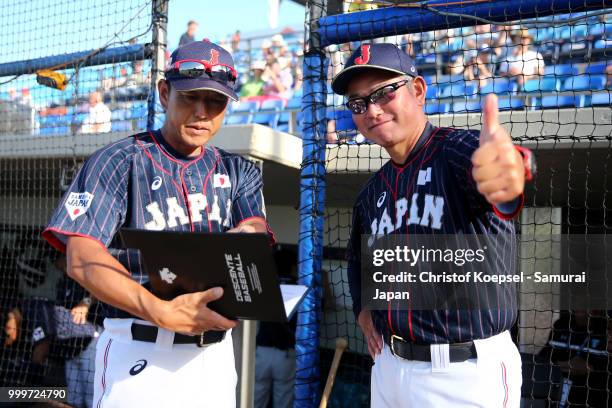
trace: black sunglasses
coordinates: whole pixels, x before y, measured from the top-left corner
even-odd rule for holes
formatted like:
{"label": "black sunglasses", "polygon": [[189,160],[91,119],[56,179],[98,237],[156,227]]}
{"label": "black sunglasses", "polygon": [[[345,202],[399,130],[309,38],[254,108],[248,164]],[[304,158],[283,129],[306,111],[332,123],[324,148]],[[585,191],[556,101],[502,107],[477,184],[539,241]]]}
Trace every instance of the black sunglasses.
{"label": "black sunglasses", "polygon": [[412,81],[408,79],[385,85],[375,90],[367,96],[354,98],[348,100],[345,106],[354,114],[360,115],[365,113],[370,103],[378,105],[383,105],[389,102],[394,97],[396,90]]}
{"label": "black sunglasses", "polygon": [[170,69],[166,72],[166,79],[170,80],[184,78],[198,78],[206,74],[211,79],[223,83],[234,84],[237,78],[237,73],[233,67],[223,64],[210,64],[206,61],[194,60],[182,60],[174,63]]}

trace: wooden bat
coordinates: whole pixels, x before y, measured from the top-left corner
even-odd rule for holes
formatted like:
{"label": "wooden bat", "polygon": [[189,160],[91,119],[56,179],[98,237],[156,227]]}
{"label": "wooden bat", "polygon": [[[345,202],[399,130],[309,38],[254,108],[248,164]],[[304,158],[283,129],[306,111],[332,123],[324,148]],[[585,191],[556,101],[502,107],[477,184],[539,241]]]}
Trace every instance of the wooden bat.
{"label": "wooden bat", "polygon": [[337,338],[335,352],[330,370],[327,379],[326,384],[320,404],[318,408],[326,408],[328,401],[333,385],[339,365],[342,354],[349,344],[345,338]]}

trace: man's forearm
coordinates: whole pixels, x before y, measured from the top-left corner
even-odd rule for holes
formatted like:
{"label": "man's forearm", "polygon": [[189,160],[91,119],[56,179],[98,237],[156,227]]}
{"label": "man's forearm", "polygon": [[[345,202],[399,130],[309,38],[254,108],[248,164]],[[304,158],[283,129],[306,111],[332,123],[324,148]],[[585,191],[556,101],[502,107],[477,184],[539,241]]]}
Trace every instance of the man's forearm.
{"label": "man's forearm", "polygon": [[68,274],[99,300],[134,315],[159,325],[163,307],[165,302],[156,297],[143,287],[131,279],[127,270],[98,243],[91,239],[80,237],[69,237],[67,248]]}

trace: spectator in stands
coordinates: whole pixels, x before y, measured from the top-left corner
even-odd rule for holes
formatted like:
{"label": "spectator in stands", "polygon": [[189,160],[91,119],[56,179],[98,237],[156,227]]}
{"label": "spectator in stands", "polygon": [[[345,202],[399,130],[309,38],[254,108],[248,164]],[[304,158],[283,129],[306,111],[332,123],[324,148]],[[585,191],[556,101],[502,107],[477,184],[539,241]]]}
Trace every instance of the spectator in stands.
{"label": "spectator in stands", "polygon": [[474,31],[471,35],[467,36],[464,40],[468,50],[479,50],[485,46],[492,46],[495,42],[497,38],[497,33],[493,32],[491,24],[482,24],[474,27]]}
{"label": "spectator in stands", "polygon": [[457,53],[451,55],[447,64],[445,68],[445,74],[452,75],[459,75],[464,74],[465,70],[465,66],[464,57],[463,53]]}
{"label": "spectator in stands", "polygon": [[301,94],[301,90],[303,82],[303,73],[302,69],[303,61],[303,53],[299,50],[296,57],[293,61],[291,65],[291,73],[293,80],[292,92],[292,96],[297,96],[295,95]]}
{"label": "spectator in stands", "polygon": [[514,47],[511,54],[504,60],[501,61],[498,74],[516,79],[520,87],[528,80],[537,78],[539,76],[543,76],[545,65],[543,57],[539,52],[529,49],[532,42],[532,37],[527,29],[521,29],[511,34]]}
{"label": "spectator in stands", "polygon": [[266,83],[263,90],[263,94],[267,96],[280,97],[278,98],[290,99],[293,81],[290,70],[286,67],[281,66],[278,60],[274,59],[271,63],[269,63],[263,76]]}
{"label": "spectator in stands", "polygon": [[88,113],[82,124],[80,133],[85,134],[107,133],[111,131],[111,111],[103,102],[102,93],[95,91],[90,94],[89,99]]}
{"label": "spectator in stands", "polygon": [[401,37],[400,48],[407,54],[412,58],[414,58],[416,54],[415,53],[415,43],[417,39],[418,34],[406,34]]}
{"label": "spectator in stands", "polygon": [[196,21],[192,20],[188,22],[187,27],[187,31],[181,35],[179,42],[179,47],[190,43],[194,41],[195,41],[195,35],[198,28],[198,24]]}
{"label": "spectator in stands", "polygon": [[607,87],[608,89],[612,89],[612,63],[611,65],[607,65],[605,71],[607,79]]}
{"label": "spectator in stands", "polygon": [[[289,323],[282,323],[260,322],[256,342],[255,379],[254,402],[255,408],[267,408],[271,398],[273,407],[293,407],[293,396],[296,364],[295,357],[295,334],[297,317],[295,314]],[[286,284],[295,284],[297,280],[297,256],[294,252],[287,249],[279,249],[274,255],[278,273],[281,283]]]}
{"label": "spectator in stands", "polygon": [[270,63],[275,57],[274,53],[272,49],[272,42],[269,40],[263,40],[261,46],[262,55],[262,59],[268,63]]}
{"label": "spectator in stands", "polygon": [[233,35],[232,34],[231,41],[231,52],[235,53],[235,52],[239,51],[239,47],[241,39],[241,32],[237,29]]}
{"label": "spectator in stands", "polygon": [[248,81],[242,85],[240,92],[240,97],[245,98],[263,95],[263,89],[265,85],[265,81],[261,78],[266,68],[266,65],[264,61],[255,61],[251,66],[251,75]]}
{"label": "spectator in stands", "polygon": [[126,79],[125,86],[130,94],[147,94],[149,85],[151,78],[150,72],[146,74],[144,72],[144,61],[140,60],[132,62],[132,72]]}
{"label": "spectator in stands", "polygon": [[484,45],[476,55],[469,60],[465,68],[465,79],[469,81],[474,80],[478,80],[481,87],[486,85],[488,81],[492,79],[496,70],[496,63],[495,65],[496,57],[492,47]]}

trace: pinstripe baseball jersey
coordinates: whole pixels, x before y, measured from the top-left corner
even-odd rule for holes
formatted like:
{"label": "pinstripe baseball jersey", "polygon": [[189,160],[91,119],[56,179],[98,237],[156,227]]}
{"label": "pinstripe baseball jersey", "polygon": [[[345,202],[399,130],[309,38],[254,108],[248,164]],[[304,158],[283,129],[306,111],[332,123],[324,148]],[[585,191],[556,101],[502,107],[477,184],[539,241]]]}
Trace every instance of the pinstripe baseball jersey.
{"label": "pinstripe baseball jersey", "polygon": [[[472,176],[471,156],[479,145],[479,131],[444,128],[437,128],[428,123],[405,163],[401,165],[389,161],[369,180],[359,195],[354,206],[352,229],[348,247],[348,278],[355,316],[359,315],[362,306],[361,295],[361,235],[414,234],[498,234],[503,244],[495,247],[495,257],[513,271],[517,255],[514,239],[515,227],[511,220],[522,208],[522,197],[509,205],[510,211],[504,205],[504,213],[492,207],[478,191]],[[378,330],[385,336],[395,334],[409,341],[426,344],[462,342],[489,337],[511,328],[517,316],[516,293],[509,293],[500,291],[498,301],[501,306],[498,310],[412,310],[408,307],[394,307],[392,302],[387,310],[372,310],[373,320]]]}
{"label": "pinstripe baseball jersey", "polygon": [[[266,218],[262,189],[263,184],[260,170],[255,164],[237,155],[206,145],[197,157],[184,157],[164,141],[160,131],[137,134],[111,144],[96,152],[86,161],[60,203],[43,235],[59,251],[65,251],[67,237],[75,235],[89,237],[98,241],[125,266],[135,281],[147,287],[148,278],[140,258],[139,251],[125,249],[118,238],[118,230],[123,227],[140,229],[201,232],[224,232],[253,217]],[[116,309],[108,311],[107,317],[125,317],[126,313]]]}

